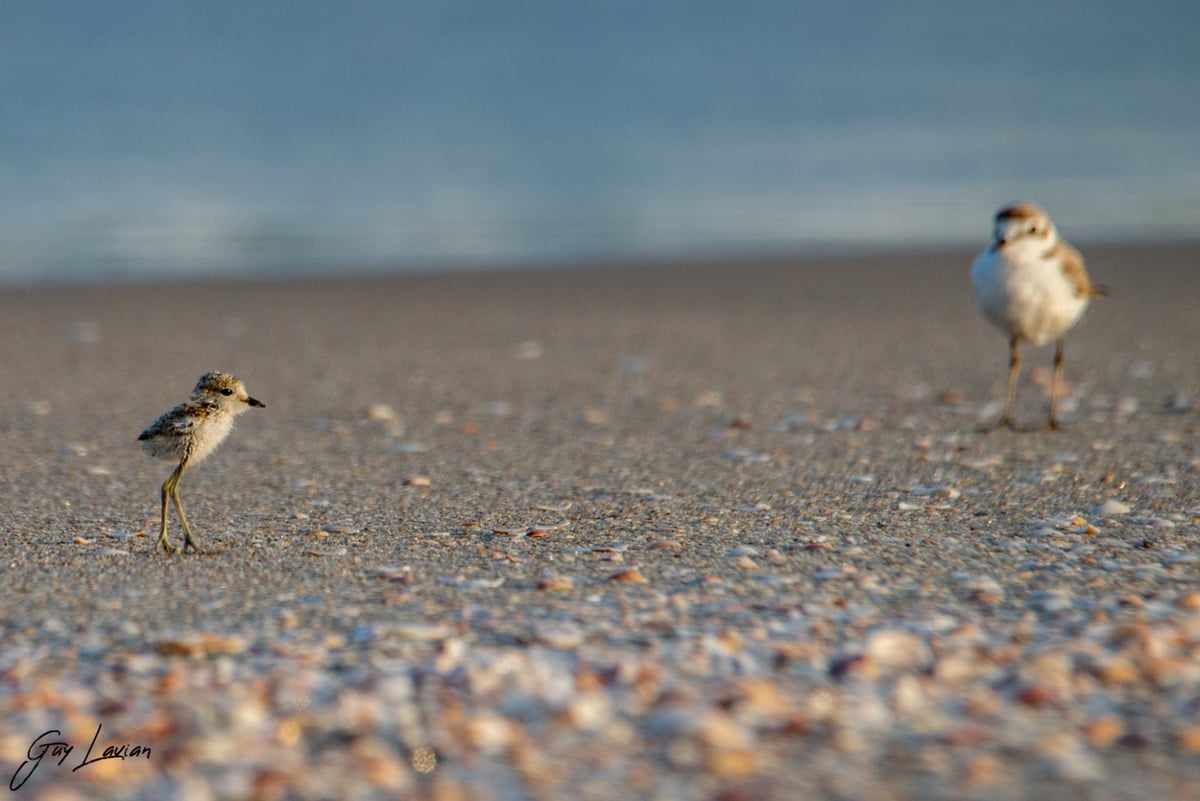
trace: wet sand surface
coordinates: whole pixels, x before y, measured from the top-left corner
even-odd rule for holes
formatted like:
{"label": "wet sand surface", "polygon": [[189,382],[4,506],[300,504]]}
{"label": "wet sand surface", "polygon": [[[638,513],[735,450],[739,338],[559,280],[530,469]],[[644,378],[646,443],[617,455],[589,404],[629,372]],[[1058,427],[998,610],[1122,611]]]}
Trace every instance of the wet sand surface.
{"label": "wet sand surface", "polygon": [[[0,615],[0,767],[25,798],[832,799],[1200,798],[1200,515],[1198,246],[1084,248],[1093,278],[1112,287],[1067,337],[1065,427],[1044,431],[1051,348],[1026,349],[1016,432],[981,430],[1000,413],[1008,344],[976,311],[967,275],[971,253],[758,263],[734,262],[286,282],[0,291]],[[143,456],[136,435],[213,368],[235,373],[268,408],[244,413],[229,440],[179,485],[197,539],[220,553],[173,557],[156,550],[159,491],[172,466]],[[75,747],[62,763],[30,746],[45,731]],[[108,746],[128,745],[123,759],[87,761],[95,759]]]}

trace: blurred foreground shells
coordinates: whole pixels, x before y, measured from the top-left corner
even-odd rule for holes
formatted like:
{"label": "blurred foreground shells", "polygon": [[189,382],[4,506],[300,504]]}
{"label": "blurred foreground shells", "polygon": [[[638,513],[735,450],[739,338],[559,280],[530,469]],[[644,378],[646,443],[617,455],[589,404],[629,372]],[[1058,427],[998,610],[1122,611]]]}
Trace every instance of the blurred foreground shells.
{"label": "blurred foreground shells", "polygon": [[[485,575],[428,576],[404,563],[365,568],[372,590],[413,593],[414,600],[367,620],[353,603],[336,608],[345,623],[336,630],[312,628],[307,618],[323,599],[280,594],[280,610],[256,631],[199,630],[165,635],[142,647],[117,644],[98,649],[85,635],[72,654],[72,673],[41,662],[27,645],[11,644],[0,660],[0,712],[10,724],[0,735],[0,755],[16,766],[30,745],[24,732],[58,728],[73,742],[87,743],[101,721],[105,738],[152,747],[150,766],[114,761],[102,771],[76,773],[68,791],[95,798],[118,785],[138,797],[241,798],[247,786],[263,797],[404,797],[429,780],[447,797],[521,797],[528,782],[554,797],[570,797],[587,753],[607,767],[587,780],[600,797],[619,797],[632,777],[672,798],[670,776],[736,789],[767,774],[786,784],[760,797],[789,799],[793,755],[802,752],[839,780],[837,797],[853,797],[862,783],[901,786],[901,797],[981,797],[1006,783],[1050,783],[1057,791],[1114,779],[1113,764],[1129,755],[1187,761],[1200,756],[1200,727],[1189,715],[1200,697],[1200,590],[1182,589],[1160,601],[1125,591],[1089,610],[1063,587],[1042,590],[1020,612],[944,614],[938,606],[914,609],[908,621],[858,625],[872,616],[857,587],[874,594],[889,591],[849,564],[816,570],[795,607],[781,594],[773,607],[726,626],[707,616],[712,603],[743,609],[737,575],[761,582],[764,570],[743,572],[737,562],[753,557],[770,566],[769,550],[740,543],[713,555],[730,573],[697,575],[662,589],[636,566],[585,573],[608,562],[569,561],[581,574],[547,573],[528,583]],[[991,576],[960,573],[951,581],[954,598],[996,594],[1001,607],[1013,590]],[[461,614],[423,616],[420,597],[432,585],[462,594]],[[529,590],[540,591],[538,609],[573,609],[573,613],[530,616],[489,609],[512,584],[521,609],[531,606]],[[1073,637],[1041,638],[1038,621],[1077,615]],[[67,776],[43,768],[34,798],[53,797]],[[1146,714],[1145,700],[1177,698],[1180,715]],[[574,549],[589,558],[636,552],[619,543]],[[1090,545],[1097,538],[1071,532],[1075,518],[1066,516],[1053,535]],[[162,771],[166,762],[220,766],[215,773]],[[932,793],[916,795],[911,772],[895,770],[894,759],[912,765]],[[795,547],[794,559],[827,559],[831,550]],[[499,792],[491,785],[501,770],[510,770],[515,790]],[[587,607],[607,598],[602,625],[586,618]],[[60,620],[38,636],[75,636]],[[694,610],[701,625],[675,626],[673,621]],[[546,543],[509,537],[501,541],[543,550]],[[416,541],[451,544],[453,534]]]}

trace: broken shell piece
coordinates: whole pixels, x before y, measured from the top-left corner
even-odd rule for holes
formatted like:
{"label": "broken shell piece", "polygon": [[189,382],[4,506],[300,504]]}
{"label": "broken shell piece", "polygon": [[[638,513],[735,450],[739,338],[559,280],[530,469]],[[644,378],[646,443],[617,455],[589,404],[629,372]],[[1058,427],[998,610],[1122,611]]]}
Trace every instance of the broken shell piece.
{"label": "broken shell piece", "polygon": [[647,583],[648,581],[637,567],[630,567],[612,574],[606,580],[619,582],[638,583]]}
{"label": "broken shell piece", "polygon": [[370,405],[365,409],[364,416],[369,420],[388,422],[394,422],[398,419],[398,415],[392,407],[383,403],[375,403]]}

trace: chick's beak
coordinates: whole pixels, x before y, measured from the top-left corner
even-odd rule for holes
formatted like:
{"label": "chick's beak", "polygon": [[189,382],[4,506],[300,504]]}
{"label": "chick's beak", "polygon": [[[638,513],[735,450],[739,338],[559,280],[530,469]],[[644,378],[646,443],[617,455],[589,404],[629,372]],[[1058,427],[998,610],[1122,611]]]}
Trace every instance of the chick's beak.
{"label": "chick's beak", "polygon": [[266,404],[252,397],[247,397],[246,402],[249,406],[254,407],[258,407],[265,408]]}

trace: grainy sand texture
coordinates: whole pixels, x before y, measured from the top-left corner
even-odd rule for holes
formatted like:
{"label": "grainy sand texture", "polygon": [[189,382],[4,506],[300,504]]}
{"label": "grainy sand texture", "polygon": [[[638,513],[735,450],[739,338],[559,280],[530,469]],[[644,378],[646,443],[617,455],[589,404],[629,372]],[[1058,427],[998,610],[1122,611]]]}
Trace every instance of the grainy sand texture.
{"label": "grainy sand texture", "polygon": [[[1051,349],[1027,349],[1016,419],[1030,431],[981,431],[999,412],[1007,366],[1007,342],[976,311],[967,275],[972,253],[759,263],[710,263],[287,282],[3,290],[0,303],[0,768],[23,799],[753,799],[1192,799],[1200,797],[1200,416],[1200,273],[1196,246],[1084,248],[1093,277],[1113,289],[1067,336],[1065,426],[1044,432]],[[214,368],[236,374],[268,408],[245,413],[227,442],[179,485],[193,530],[217,555],[171,557],[155,549],[160,487],[172,466],[143,456],[135,437]]]}

